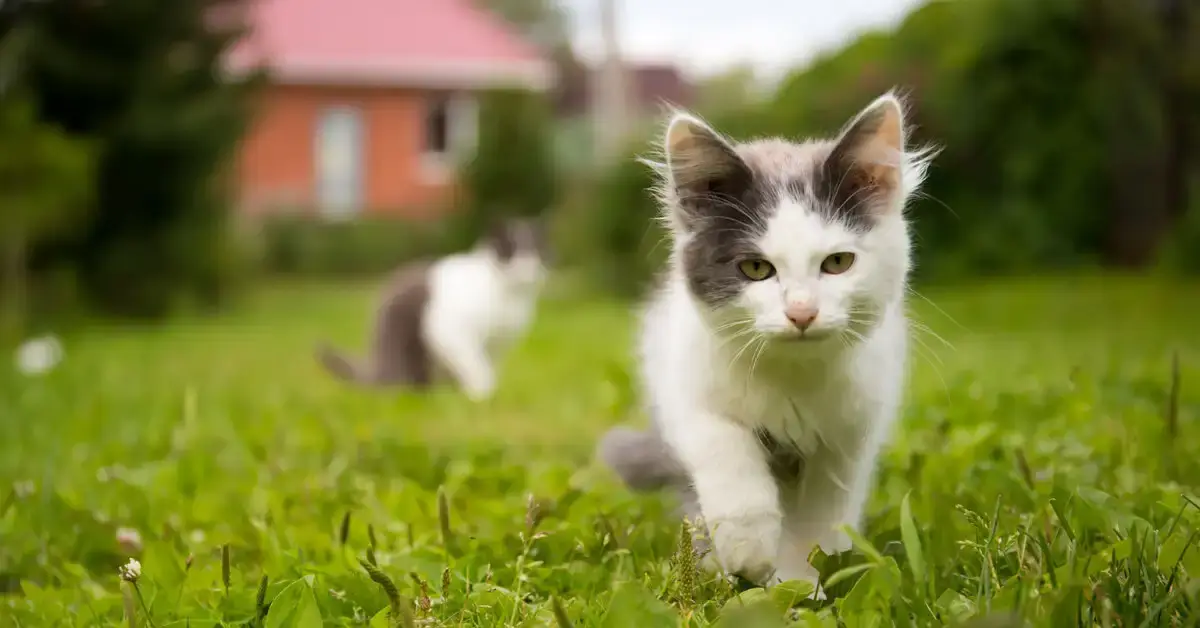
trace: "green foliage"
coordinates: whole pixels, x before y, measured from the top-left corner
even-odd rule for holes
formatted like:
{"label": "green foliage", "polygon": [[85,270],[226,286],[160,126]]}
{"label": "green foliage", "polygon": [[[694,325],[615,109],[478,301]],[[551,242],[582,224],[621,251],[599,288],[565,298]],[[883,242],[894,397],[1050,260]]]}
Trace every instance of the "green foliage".
{"label": "green foliage", "polygon": [[0,102],[0,236],[0,302],[0,338],[8,330],[18,332],[26,315],[28,253],[34,245],[71,227],[86,210],[91,176],[91,154],[87,145],[64,135],[59,130],[37,122],[29,99],[10,94]]}
{"label": "green foliage", "polygon": [[328,221],[304,216],[284,214],[267,219],[257,226],[257,264],[266,274],[310,276],[360,276],[390,272],[400,265],[415,259],[450,253],[461,237],[452,231],[453,222],[422,222],[391,218],[363,218],[350,221]]}
{"label": "green foliage", "polygon": [[570,30],[569,17],[562,3],[555,0],[478,0],[478,4],[500,16],[515,27],[528,39],[538,44],[545,49],[561,48],[569,45]]}
{"label": "green foliage", "polygon": [[[942,147],[921,195],[911,204],[920,279],[930,279],[1088,267],[1099,264],[1145,266],[1166,250],[1178,261],[1185,246],[1165,247],[1176,229],[1194,223],[1196,187],[1180,201],[1171,201],[1175,165],[1194,181],[1200,170],[1200,48],[1200,11],[1195,3],[1182,2],[1183,18],[1170,21],[1152,3],[1135,0],[983,0],[976,2],[932,1],[912,13],[894,30],[868,33],[786,77],[764,105],[705,97],[698,112],[725,133],[741,140],[769,134],[795,138],[831,136],[861,107],[894,86],[909,97],[915,144],[932,143]],[[1179,155],[1166,150],[1174,128],[1172,115],[1183,119]],[[1172,89],[1178,89],[1186,106],[1170,115],[1168,104]],[[1171,39],[1169,29],[1183,31],[1182,44]],[[629,248],[616,248],[612,255],[641,254]]]}
{"label": "green foliage", "polygon": [[634,297],[643,290],[657,268],[661,267],[670,249],[666,234],[658,220],[658,206],[649,190],[656,184],[654,171],[646,164],[628,158],[619,162],[595,180],[584,184],[586,191],[575,205],[564,211],[556,234],[565,254],[563,263],[584,266],[593,282],[617,294]]}
{"label": "green foliage", "polygon": [[466,209],[458,214],[457,230],[461,232],[462,246],[469,246],[497,216],[540,216],[556,201],[557,193],[553,138],[553,122],[545,97],[540,94],[518,90],[493,90],[480,97],[478,141],[474,155],[464,169],[463,182],[466,199]]}
{"label": "green foliage", "polygon": [[228,0],[186,0],[164,3],[153,0],[117,0],[93,4],[52,0],[30,7],[29,19],[35,34],[26,56],[25,77],[41,118],[93,143],[98,155],[94,180],[94,206],[77,234],[39,252],[48,264],[72,266],[90,303],[106,312],[151,317],[166,314],[182,299],[218,303],[227,285],[233,260],[228,245],[226,170],[247,120],[249,97],[255,78],[235,78],[225,73],[222,56],[241,34],[236,3]]}
{"label": "green foliage", "polygon": [[[918,332],[907,412],[882,460],[867,519],[851,553],[811,557],[823,578],[826,601],[809,600],[807,582],[738,591],[697,568],[670,499],[631,494],[589,461],[598,435],[630,415],[612,399],[628,392],[633,317],[625,303],[582,298],[547,300],[530,335],[503,368],[498,396],[481,406],[444,387],[426,395],[363,392],[331,380],[307,353],[317,335],[348,346],[361,344],[377,285],[294,286],[272,290],[222,322],[179,320],[162,329],[106,328],[69,340],[60,369],[34,380],[0,369],[0,416],[23,418],[0,424],[0,625],[115,626],[124,613],[117,573],[133,551],[142,566],[133,612],[144,626],[276,625],[651,626],[835,626],[942,625],[1015,626],[1008,614],[1016,612],[1033,626],[1188,624],[1200,592],[1200,449],[1199,291],[1194,282],[1078,278],[953,287],[912,302],[913,315],[934,333]],[[137,529],[142,540],[132,547],[117,542],[118,528]],[[1171,353],[1179,354],[1179,384],[1172,395]]]}
{"label": "green foliage", "polygon": [[[1148,4],[1123,0],[1100,2],[1057,0],[1033,3],[1004,0],[964,3],[935,0],[909,16],[894,32],[869,35],[786,80],[768,114],[785,134],[799,136],[830,133],[851,112],[894,84],[910,93],[918,142],[933,142],[945,148],[933,167],[922,198],[913,207],[922,273],[928,276],[986,272],[1016,272],[1102,263],[1146,263],[1172,227],[1162,193],[1166,185],[1163,160],[1164,98],[1160,77],[1189,62],[1166,48],[1161,20]],[[1200,34],[1200,18],[1188,27]]]}

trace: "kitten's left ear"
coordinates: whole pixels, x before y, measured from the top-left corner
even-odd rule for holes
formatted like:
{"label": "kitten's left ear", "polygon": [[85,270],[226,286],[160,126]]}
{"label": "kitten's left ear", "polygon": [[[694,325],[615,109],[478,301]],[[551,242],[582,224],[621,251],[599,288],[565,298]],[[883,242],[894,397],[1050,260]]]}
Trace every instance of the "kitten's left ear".
{"label": "kitten's left ear", "polygon": [[837,195],[851,195],[846,200],[856,200],[860,202],[882,202],[890,206],[900,197],[904,182],[906,130],[903,104],[894,93],[889,92],[874,101],[851,120],[841,133],[829,158],[829,164],[838,172],[842,182],[842,190],[834,190]]}

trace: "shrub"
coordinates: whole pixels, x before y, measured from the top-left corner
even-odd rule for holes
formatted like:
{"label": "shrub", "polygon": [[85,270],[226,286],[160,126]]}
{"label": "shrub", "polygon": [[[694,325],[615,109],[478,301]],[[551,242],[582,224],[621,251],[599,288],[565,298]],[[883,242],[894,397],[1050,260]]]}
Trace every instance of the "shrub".
{"label": "shrub", "polygon": [[277,275],[342,276],[368,275],[388,272],[404,263],[418,258],[444,254],[457,247],[458,236],[452,233],[450,222],[418,222],[393,218],[363,218],[351,221],[332,222],[305,216],[286,215],[267,219],[257,227],[259,265],[264,272]]}
{"label": "shrub", "polygon": [[622,296],[634,296],[642,292],[656,270],[661,267],[669,251],[666,235],[657,219],[658,205],[650,191],[655,182],[655,174],[648,166],[634,159],[630,150],[629,156],[616,162],[594,180],[583,184],[582,192],[575,204],[566,210],[557,233],[561,248],[572,254],[564,261],[582,267],[588,277],[602,288]]}
{"label": "shrub", "polygon": [[518,90],[496,90],[484,94],[480,100],[478,141],[474,155],[463,169],[463,185],[466,198],[465,207],[457,213],[451,230],[457,237],[460,246],[466,246],[482,233],[488,223],[497,215],[539,216],[546,212],[556,201],[558,191],[553,138],[553,118],[544,95]]}
{"label": "shrub", "polygon": [[30,5],[29,22],[35,35],[26,53],[23,74],[41,119],[95,144],[97,161],[91,183],[93,206],[75,235],[35,253],[48,268],[72,267],[88,304],[110,314],[156,318],[168,314],[182,301],[194,299],[211,305],[222,299],[237,268],[229,248],[229,191],[222,179],[248,121],[251,97],[259,77],[233,78],[223,71],[225,52],[241,35],[240,25],[211,16],[235,16],[238,0],[175,0],[166,3],[137,0],[115,0],[97,3],[45,2]]}

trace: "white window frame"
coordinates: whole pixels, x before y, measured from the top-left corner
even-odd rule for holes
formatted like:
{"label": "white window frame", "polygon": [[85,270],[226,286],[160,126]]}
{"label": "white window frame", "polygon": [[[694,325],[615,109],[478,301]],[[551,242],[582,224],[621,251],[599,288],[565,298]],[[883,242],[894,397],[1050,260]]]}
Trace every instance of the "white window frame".
{"label": "white window frame", "polygon": [[[360,214],[366,201],[366,144],[369,134],[365,112],[361,107],[349,104],[338,104],[325,107],[318,112],[313,131],[313,149],[316,208],[321,217],[330,220],[345,220],[354,218]],[[343,202],[331,201],[330,197],[338,195],[329,191],[326,169],[325,156],[329,120],[337,115],[348,115],[353,122],[348,158],[351,162],[345,167],[349,170],[344,176],[349,177],[347,199]]]}

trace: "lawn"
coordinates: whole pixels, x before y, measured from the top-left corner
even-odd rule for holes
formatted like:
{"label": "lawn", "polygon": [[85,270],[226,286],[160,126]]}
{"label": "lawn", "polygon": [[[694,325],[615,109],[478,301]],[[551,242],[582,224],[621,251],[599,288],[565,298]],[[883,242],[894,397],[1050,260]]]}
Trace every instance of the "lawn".
{"label": "lawn", "polygon": [[[94,327],[66,339],[66,362],[42,379],[20,378],[0,364],[0,626],[124,626],[127,603],[142,626],[337,625],[582,626],[771,625],[831,626],[942,625],[1015,611],[1037,625],[1194,625],[1200,621],[1200,490],[1200,285],[1134,278],[1094,278],[985,283],[926,291],[913,299],[915,334],[911,391],[900,433],[887,451],[860,547],[845,556],[813,556],[829,582],[826,603],[791,602],[802,586],[742,590],[693,571],[666,498],[630,495],[590,459],[596,438],[612,424],[642,421],[630,381],[630,307],[557,290],[546,297],[536,327],[507,364],[497,398],[475,405],[447,389],[423,397],[349,389],[324,376],[310,355],[320,338],[360,351],[373,285],[276,286],[224,317],[152,328]],[[133,552],[141,563],[136,588],[122,585],[117,573]],[[1173,355],[1178,355],[1178,403],[1170,403]]]}

